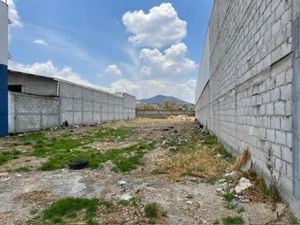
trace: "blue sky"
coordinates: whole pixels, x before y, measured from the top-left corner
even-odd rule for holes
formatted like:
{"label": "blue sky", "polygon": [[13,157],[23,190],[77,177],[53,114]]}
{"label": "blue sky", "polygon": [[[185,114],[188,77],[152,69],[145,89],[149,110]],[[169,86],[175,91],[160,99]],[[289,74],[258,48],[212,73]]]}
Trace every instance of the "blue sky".
{"label": "blue sky", "polygon": [[9,64],[10,68],[39,74],[47,76],[53,76],[92,86],[96,86],[109,91],[125,91],[135,95],[139,98],[146,98],[158,94],[172,95],[193,102],[197,75],[211,8],[213,0],[176,0],[172,1],[144,0],[55,0],[48,1],[34,0],[9,0],[10,10],[10,19],[13,23],[10,28],[10,37],[9,50],[12,57]]}

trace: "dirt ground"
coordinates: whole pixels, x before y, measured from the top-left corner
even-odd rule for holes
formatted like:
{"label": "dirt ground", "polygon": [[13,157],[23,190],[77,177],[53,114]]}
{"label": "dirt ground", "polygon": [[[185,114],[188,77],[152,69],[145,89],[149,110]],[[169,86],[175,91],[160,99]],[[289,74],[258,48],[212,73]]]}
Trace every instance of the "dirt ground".
{"label": "dirt ground", "polygon": [[[37,168],[46,160],[28,156],[11,160],[0,167],[0,212],[0,224],[7,225],[25,223],[57,200],[67,197],[94,198],[99,198],[107,200],[121,200],[140,199],[140,212],[144,205],[150,202],[157,202],[167,213],[164,223],[169,224],[189,225],[198,224],[222,224],[222,218],[230,216],[241,216],[246,224],[289,224],[289,209],[285,203],[278,203],[274,206],[271,202],[257,202],[239,203],[240,212],[227,208],[227,203],[217,191],[219,181],[207,183],[199,176],[183,176],[178,179],[165,172],[157,172],[159,167],[170,159],[176,150],[176,145],[171,146],[166,144],[170,141],[177,143],[181,146],[187,144],[191,138],[191,132],[197,131],[197,123],[192,119],[172,118],[170,119],[138,119],[131,121],[111,123],[99,126],[74,128],[73,134],[79,134],[104,127],[127,127],[133,129],[134,133],[129,137],[119,142],[101,141],[89,144],[103,153],[111,148],[126,147],[146,139],[155,141],[155,148],[144,155],[142,159],[142,164],[136,169],[125,173],[115,172],[111,161],[107,161],[99,168],[94,170],[86,169],[74,171],[66,168],[52,171],[41,171]],[[18,137],[0,139],[0,151],[8,150],[15,145],[20,150],[30,149],[30,146],[18,145]],[[30,165],[32,170],[26,172],[15,172],[5,173],[8,169],[17,168],[16,164],[23,167]],[[47,131],[48,135],[59,136],[70,130],[60,130]],[[126,217],[121,224],[142,224],[148,222],[137,222]],[[224,174],[229,171],[223,170]]]}

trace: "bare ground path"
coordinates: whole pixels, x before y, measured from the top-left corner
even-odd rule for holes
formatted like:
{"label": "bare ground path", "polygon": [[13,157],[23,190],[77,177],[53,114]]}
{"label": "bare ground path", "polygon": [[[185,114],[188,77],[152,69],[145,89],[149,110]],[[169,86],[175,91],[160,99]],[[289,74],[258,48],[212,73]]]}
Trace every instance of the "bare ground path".
{"label": "bare ground path", "polygon": [[[167,224],[222,224],[222,219],[230,216],[243,218],[245,224],[266,224],[272,220],[272,223],[285,224],[290,221],[289,212],[284,203],[277,203],[275,208],[270,202],[263,202],[255,201],[248,203],[240,203],[237,209],[229,209],[228,204],[216,190],[218,186],[217,182],[205,182],[209,171],[206,173],[204,168],[199,169],[197,164],[187,168],[189,173],[177,175],[178,168],[170,171],[162,168],[168,168],[164,165],[181,165],[176,160],[180,160],[181,156],[171,160],[180,150],[182,146],[187,146],[196,130],[195,122],[188,120],[152,120],[144,119],[127,122],[121,122],[102,125],[101,128],[113,127],[114,130],[123,127],[131,128],[135,131],[124,140],[117,142],[102,140],[98,142],[99,151],[108,151],[110,142],[113,148],[122,147],[145,140],[151,140],[155,142],[155,148],[143,155],[141,163],[137,168],[127,172],[118,172],[114,170],[114,163],[109,160],[101,164],[100,168],[92,170],[88,169],[73,171],[66,168],[49,171],[41,171],[34,167],[28,172],[13,172],[0,176],[0,224],[26,224],[32,218],[42,213],[42,211],[56,201],[67,197],[94,198],[104,199],[108,201],[129,200],[133,199],[138,202],[136,209],[140,212],[130,213],[129,211],[107,212],[108,216],[106,220],[95,219],[96,223],[101,220],[103,224],[145,224],[151,221],[144,216],[143,208],[147,203],[155,202],[166,212],[163,219],[159,218],[155,221]],[[2,151],[10,147],[9,143],[13,143],[20,149],[23,145],[16,145],[18,138],[0,140]],[[72,130],[72,135],[78,135],[92,130],[99,129],[99,127],[86,127]],[[0,167],[2,171],[13,166],[8,164],[14,160],[5,163]],[[69,131],[51,131],[48,135],[54,136]],[[66,224],[83,224],[72,221]],[[45,160],[44,158],[41,163],[36,165],[40,166]],[[202,145],[198,141],[194,145]],[[23,160],[22,156],[15,160]],[[192,161],[183,157],[182,160]],[[282,218],[276,218],[283,213]],[[224,166],[222,173],[226,172]],[[192,167],[195,171],[190,170]]]}

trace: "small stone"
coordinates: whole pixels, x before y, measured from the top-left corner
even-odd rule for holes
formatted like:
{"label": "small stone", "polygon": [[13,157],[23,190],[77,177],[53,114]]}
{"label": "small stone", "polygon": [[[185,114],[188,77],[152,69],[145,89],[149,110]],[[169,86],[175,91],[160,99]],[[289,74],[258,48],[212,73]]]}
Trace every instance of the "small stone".
{"label": "small stone", "polygon": [[127,182],[122,180],[118,182],[119,185],[124,186],[126,183]]}
{"label": "small stone", "polygon": [[228,187],[228,183],[226,182],[221,185],[223,189],[227,189]]}
{"label": "small stone", "polygon": [[190,205],[194,202],[191,201],[187,201],[185,202]]}
{"label": "small stone", "polygon": [[237,206],[239,204],[239,200],[235,198],[229,203],[233,206]]}
{"label": "small stone", "polygon": [[128,201],[132,199],[133,197],[132,196],[128,194],[125,194],[121,196],[120,199],[121,200]]}
{"label": "small stone", "polygon": [[242,203],[250,203],[252,201],[249,199],[245,198],[241,198],[238,200]]}
{"label": "small stone", "polygon": [[221,192],[223,191],[223,188],[217,188],[216,191],[220,193]]}
{"label": "small stone", "polygon": [[217,182],[220,184],[224,183],[226,180],[225,179],[221,179]]}
{"label": "small stone", "polygon": [[10,174],[6,172],[5,172],[4,173],[0,173],[0,177],[6,177]]}

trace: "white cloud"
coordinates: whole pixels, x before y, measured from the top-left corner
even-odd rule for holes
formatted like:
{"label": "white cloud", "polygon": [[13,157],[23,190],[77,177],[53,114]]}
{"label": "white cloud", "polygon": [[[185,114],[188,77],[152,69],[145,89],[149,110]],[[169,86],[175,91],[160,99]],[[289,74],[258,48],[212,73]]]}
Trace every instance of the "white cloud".
{"label": "white cloud", "polygon": [[116,92],[126,92],[136,96],[138,100],[139,99],[152,97],[159,94],[166,95],[174,96],[187,101],[193,103],[195,96],[196,80],[192,79],[182,83],[164,80],[151,80],[135,81],[131,81],[126,79],[122,79],[111,84],[111,91]]}
{"label": "white cloud", "polygon": [[15,2],[15,0],[7,0],[7,2],[9,9],[8,13],[9,15],[9,19],[11,22],[10,28],[11,27],[21,27],[23,26],[19,15],[17,9]]}
{"label": "white cloud", "polygon": [[47,47],[48,45],[49,44],[45,41],[41,39],[37,39],[32,42],[35,44],[42,45]]}
{"label": "white cloud", "polygon": [[196,69],[197,67],[196,63],[192,60],[188,59],[186,55],[187,53],[187,46],[183,43],[179,43],[173,45],[169,48],[162,52],[158,49],[142,49],[140,53],[141,66],[140,73],[145,77],[163,77],[170,76],[183,75],[192,71]]}
{"label": "white cloud", "polygon": [[115,76],[121,76],[122,74],[121,70],[119,69],[117,65],[114,64],[112,65],[107,66],[106,71],[105,69],[105,74]]}
{"label": "white cloud", "polygon": [[92,83],[82,78],[81,75],[73,71],[71,67],[66,66],[61,69],[58,68],[53,65],[52,61],[48,61],[44,63],[38,63],[30,64],[26,65],[10,61],[9,64],[9,69],[27,73],[51,77],[53,77],[82,85],[103,90],[110,91],[107,88],[92,84]]}
{"label": "white cloud", "polygon": [[129,37],[129,41],[134,44],[140,46],[146,46],[160,48],[167,45],[180,42],[186,36],[187,32],[187,23],[179,18],[176,11],[173,7],[171,3],[164,3],[159,6],[154,7],[147,13],[141,10],[137,11],[130,12],[126,12],[123,16],[122,20],[128,31],[133,35]]}
{"label": "white cloud", "polygon": [[53,65],[52,61],[48,61],[44,63],[37,63],[25,65],[11,61],[9,63],[9,69],[23,72],[28,73],[57,78],[69,81],[75,83],[90,87],[99,89],[110,92],[126,92],[134,95],[139,99],[152,97],[159,94],[174,96],[193,103],[195,92],[194,92],[196,85],[196,80],[192,79],[185,82],[178,82],[163,80],[151,80],[133,81],[125,79],[118,80],[110,85],[110,87],[105,87],[93,84],[87,80],[83,79],[81,75],[73,71],[71,67],[64,66],[61,70]]}

